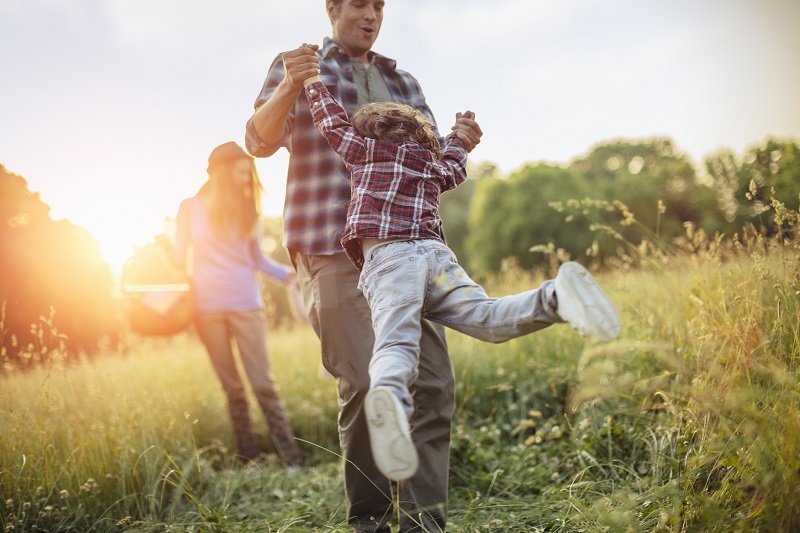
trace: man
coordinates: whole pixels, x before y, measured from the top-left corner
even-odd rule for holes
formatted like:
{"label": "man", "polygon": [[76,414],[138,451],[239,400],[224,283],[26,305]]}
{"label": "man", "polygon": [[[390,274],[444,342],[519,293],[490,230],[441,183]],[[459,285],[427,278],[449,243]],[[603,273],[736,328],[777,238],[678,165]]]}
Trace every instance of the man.
{"label": "man", "polygon": [[[379,472],[373,461],[362,404],[369,387],[368,367],[374,341],[369,306],[357,287],[359,273],[342,250],[341,242],[350,196],[350,180],[345,165],[315,128],[303,90],[303,80],[317,73],[350,114],[362,103],[377,101],[398,101],[416,107],[436,124],[418,82],[408,73],[397,69],[394,61],[371,51],[382,25],[384,0],[327,0],[327,10],[333,32],[318,51],[318,69],[313,47],[303,46],[275,58],[255,105],[255,112],[247,124],[246,145],[252,155],[267,158],[284,145],[290,152],[284,219],[285,243],[296,268],[309,318],[321,341],[323,366],[337,378],[339,398],[339,427],[344,466],[344,476],[348,522],[359,532],[388,532],[393,509],[392,484]],[[454,407],[454,376],[442,327],[423,321],[419,374],[413,392],[416,411],[411,423],[413,441],[419,456],[419,470],[415,476],[398,484],[400,531],[444,531],[446,522],[451,419]],[[476,121],[459,115],[453,129],[464,133],[469,151],[479,143],[482,133]]]}

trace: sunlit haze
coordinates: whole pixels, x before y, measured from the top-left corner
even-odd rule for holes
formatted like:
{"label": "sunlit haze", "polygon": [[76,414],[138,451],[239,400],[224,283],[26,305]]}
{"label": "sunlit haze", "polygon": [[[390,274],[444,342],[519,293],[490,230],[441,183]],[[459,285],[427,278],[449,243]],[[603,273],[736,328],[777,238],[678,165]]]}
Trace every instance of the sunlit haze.
{"label": "sunlit haze", "polygon": [[[667,136],[700,167],[704,157],[724,147],[740,152],[770,136],[800,139],[800,2],[796,0],[574,0],[567,2],[539,0],[387,0],[383,27],[375,48],[418,77],[441,128],[448,129],[457,111],[474,110],[485,135],[470,160],[494,162],[505,173],[533,161],[565,163],[602,141]],[[213,147],[231,139],[243,145],[244,126],[271,62],[277,53],[305,42],[319,43],[331,33],[323,1],[203,0],[0,0],[0,163],[22,176],[50,207],[53,219],[65,218],[89,230],[100,242],[105,257],[117,273],[132,250],[163,230],[165,217],[174,216],[181,200],[194,194],[205,179],[206,158]],[[267,191],[265,206],[268,215],[280,215],[288,155],[284,150],[257,165]]]}

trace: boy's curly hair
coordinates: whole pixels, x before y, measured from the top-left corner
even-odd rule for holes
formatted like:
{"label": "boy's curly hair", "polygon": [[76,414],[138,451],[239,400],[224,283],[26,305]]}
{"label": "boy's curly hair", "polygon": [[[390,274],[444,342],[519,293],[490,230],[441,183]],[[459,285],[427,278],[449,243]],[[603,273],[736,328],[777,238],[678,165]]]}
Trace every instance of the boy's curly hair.
{"label": "boy's curly hair", "polygon": [[411,137],[424,147],[431,151],[435,159],[442,159],[442,150],[432,124],[422,113],[408,105],[394,102],[384,102],[380,103],[371,103],[360,106],[351,118],[351,123],[355,130],[362,136],[394,143],[402,143],[407,137]]}

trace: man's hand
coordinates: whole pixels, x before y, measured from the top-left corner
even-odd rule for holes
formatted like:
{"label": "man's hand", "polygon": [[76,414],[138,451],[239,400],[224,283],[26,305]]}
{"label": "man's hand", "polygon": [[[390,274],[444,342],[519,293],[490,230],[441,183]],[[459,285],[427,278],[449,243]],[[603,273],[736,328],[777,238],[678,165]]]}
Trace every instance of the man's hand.
{"label": "man's hand", "polygon": [[288,51],[283,54],[283,62],[285,73],[285,83],[298,91],[303,89],[303,80],[319,74],[320,70],[319,66],[319,62],[316,52],[320,47],[314,44],[310,45],[306,43],[294,50]]}
{"label": "man's hand", "polygon": [[480,127],[476,121],[474,112],[466,111],[465,113],[456,113],[456,123],[451,129],[454,134],[465,143],[467,152],[471,152],[480,142],[481,137],[483,133]]}
{"label": "man's hand", "polygon": [[304,44],[295,50],[285,52],[282,57],[285,74],[284,78],[270,97],[256,109],[252,119],[254,128],[259,138],[266,144],[273,145],[279,142],[284,135],[287,118],[291,112],[300,93],[304,89],[303,81],[320,73],[319,62],[316,51],[320,48],[316,45]]}

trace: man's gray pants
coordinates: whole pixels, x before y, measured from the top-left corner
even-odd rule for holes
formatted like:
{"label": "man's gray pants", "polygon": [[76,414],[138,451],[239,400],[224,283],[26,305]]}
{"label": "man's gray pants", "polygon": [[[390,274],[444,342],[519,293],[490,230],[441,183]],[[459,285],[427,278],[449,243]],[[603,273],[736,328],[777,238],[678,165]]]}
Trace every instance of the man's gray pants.
{"label": "man's gray pants", "polygon": [[[343,252],[322,257],[291,251],[291,257],[296,268],[304,302],[311,324],[321,341],[323,366],[337,379],[339,408],[339,435],[344,461],[344,477],[348,521],[357,532],[390,532],[388,523],[394,511],[392,483],[378,471],[372,456],[366,422],[362,407],[370,382],[368,370],[374,342],[370,310],[364,296],[358,289],[359,272]],[[415,410],[411,423],[413,440],[419,455],[419,468],[416,475],[398,485],[400,532],[421,531],[444,531],[446,525],[451,427],[455,397],[455,379],[442,326],[423,320],[419,374],[412,390]]]}

